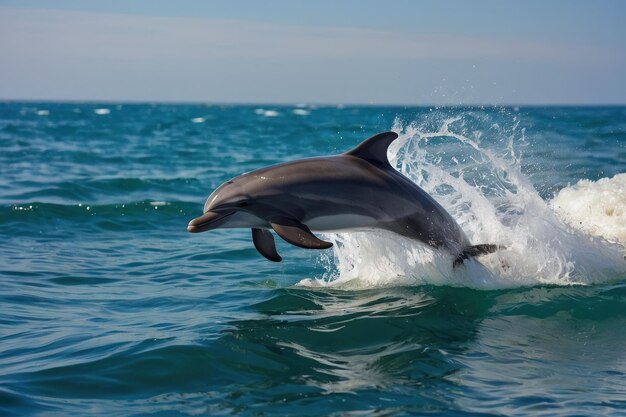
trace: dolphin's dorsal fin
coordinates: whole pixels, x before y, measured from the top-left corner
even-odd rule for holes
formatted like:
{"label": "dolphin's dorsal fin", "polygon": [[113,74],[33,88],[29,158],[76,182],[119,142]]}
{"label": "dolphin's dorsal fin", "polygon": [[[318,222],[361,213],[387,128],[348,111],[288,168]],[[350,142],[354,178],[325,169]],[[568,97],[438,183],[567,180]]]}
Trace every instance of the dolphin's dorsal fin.
{"label": "dolphin's dorsal fin", "polygon": [[351,155],[368,161],[376,165],[381,165],[385,167],[391,167],[387,155],[387,150],[390,144],[398,137],[397,133],[391,131],[377,134],[365,140],[355,148],[345,153],[345,155]]}

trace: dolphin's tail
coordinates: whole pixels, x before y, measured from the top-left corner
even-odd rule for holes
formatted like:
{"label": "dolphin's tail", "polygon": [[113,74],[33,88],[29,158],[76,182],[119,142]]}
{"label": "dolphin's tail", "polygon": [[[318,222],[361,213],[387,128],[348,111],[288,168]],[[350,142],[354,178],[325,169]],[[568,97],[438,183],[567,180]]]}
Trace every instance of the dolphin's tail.
{"label": "dolphin's tail", "polygon": [[469,258],[492,253],[500,249],[505,249],[505,246],[492,244],[480,244],[466,247],[456,258],[453,263],[453,268],[463,264],[464,260]]}

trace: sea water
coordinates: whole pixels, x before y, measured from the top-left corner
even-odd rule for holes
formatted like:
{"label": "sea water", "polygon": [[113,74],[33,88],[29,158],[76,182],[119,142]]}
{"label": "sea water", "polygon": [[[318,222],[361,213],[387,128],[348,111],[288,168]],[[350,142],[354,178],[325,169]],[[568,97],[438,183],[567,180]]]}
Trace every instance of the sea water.
{"label": "sea water", "polygon": [[[0,414],[9,416],[162,415],[486,415],[625,415],[626,407],[626,107],[425,107],[125,104],[0,102]],[[451,256],[387,232],[325,234],[335,245],[330,251],[306,251],[277,240],[283,263],[265,261],[253,248],[249,230],[219,230],[193,235],[186,232],[187,221],[201,214],[204,200],[217,185],[241,173],[279,162],[347,151],[369,136],[388,129],[400,134],[387,153],[393,166],[437,199],[460,224],[472,243],[500,244],[503,249],[454,269]]]}

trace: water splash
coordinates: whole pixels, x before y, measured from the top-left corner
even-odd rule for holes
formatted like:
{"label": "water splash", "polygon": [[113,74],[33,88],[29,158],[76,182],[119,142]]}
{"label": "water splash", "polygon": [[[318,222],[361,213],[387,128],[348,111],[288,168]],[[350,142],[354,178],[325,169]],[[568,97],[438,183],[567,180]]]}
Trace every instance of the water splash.
{"label": "water splash", "polygon": [[391,164],[440,202],[457,221],[474,244],[489,243],[504,245],[506,249],[482,257],[477,261],[466,261],[464,267],[453,268],[451,255],[437,251],[391,233],[382,231],[325,235],[335,245],[332,254],[322,256],[328,271],[322,279],[301,281],[299,285],[326,286],[355,289],[383,286],[428,284],[467,286],[477,288],[503,288],[543,284],[554,285],[588,284],[623,278],[626,271],[623,246],[600,237],[594,237],[565,223],[557,216],[550,203],[543,200],[528,178],[522,173],[519,151],[529,145],[516,116],[506,126],[496,123],[485,113],[466,112],[456,117],[436,116],[408,124],[396,119],[392,129],[401,135],[388,149]]}

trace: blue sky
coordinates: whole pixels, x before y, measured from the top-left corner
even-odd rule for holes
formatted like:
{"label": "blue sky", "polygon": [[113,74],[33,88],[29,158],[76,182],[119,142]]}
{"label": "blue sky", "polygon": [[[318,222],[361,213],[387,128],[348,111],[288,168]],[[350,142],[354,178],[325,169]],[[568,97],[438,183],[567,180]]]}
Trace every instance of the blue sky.
{"label": "blue sky", "polygon": [[626,2],[622,1],[412,1],[337,0],[333,1],[190,1],[132,0],[86,1],[0,0],[0,99],[307,103],[442,104],[626,104]]}

